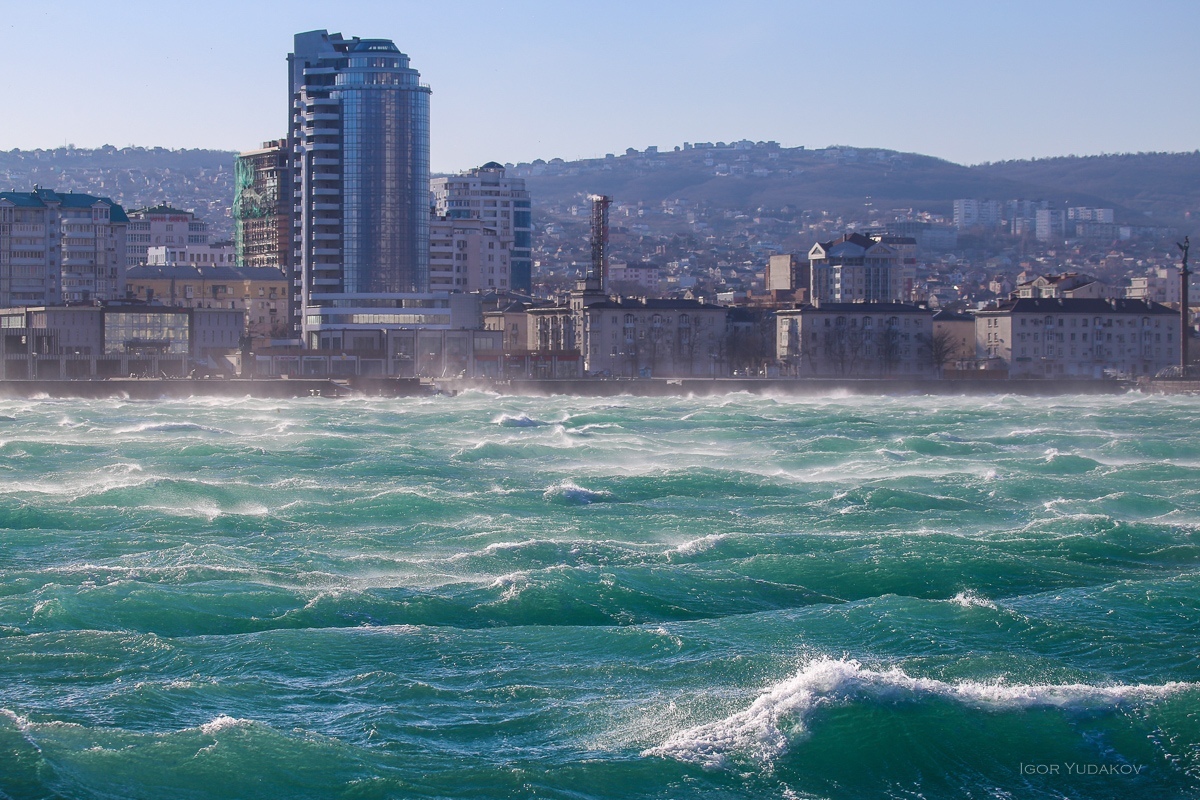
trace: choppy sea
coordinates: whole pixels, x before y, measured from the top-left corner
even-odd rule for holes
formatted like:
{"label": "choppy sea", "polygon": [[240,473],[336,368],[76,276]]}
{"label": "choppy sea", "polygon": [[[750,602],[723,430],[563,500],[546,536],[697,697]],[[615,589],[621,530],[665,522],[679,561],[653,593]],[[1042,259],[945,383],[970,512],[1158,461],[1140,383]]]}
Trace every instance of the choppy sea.
{"label": "choppy sea", "polygon": [[0,798],[1200,798],[1200,399],[1179,397],[905,397],[515,398],[480,393],[427,399],[110,401],[0,400]]}

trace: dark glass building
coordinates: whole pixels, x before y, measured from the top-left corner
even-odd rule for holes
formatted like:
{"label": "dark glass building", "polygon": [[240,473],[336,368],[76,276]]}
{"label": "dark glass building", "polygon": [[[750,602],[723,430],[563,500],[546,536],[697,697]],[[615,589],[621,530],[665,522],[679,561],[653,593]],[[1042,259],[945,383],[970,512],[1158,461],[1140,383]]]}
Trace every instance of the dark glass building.
{"label": "dark glass building", "polygon": [[[291,105],[288,145],[292,176],[289,188],[292,219],[293,322],[298,333],[324,327],[314,309],[341,307],[405,307],[403,295],[429,292],[429,88],[419,83],[419,73],[410,67],[409,60],[390,40],[349,38],[322,30],[296,34],[294,52],[288,55]],[[321,346],[319,337],[307,337],[309,346]]]}

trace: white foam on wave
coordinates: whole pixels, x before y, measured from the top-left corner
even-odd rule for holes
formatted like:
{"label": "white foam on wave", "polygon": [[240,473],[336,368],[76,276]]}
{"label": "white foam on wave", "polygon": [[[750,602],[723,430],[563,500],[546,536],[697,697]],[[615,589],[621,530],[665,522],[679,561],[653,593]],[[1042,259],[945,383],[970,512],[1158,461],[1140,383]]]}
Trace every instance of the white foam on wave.
{"label": "white foam on wave", "polygon": [[251,720],[242,718],[238,718],[222,714],[210,721],[201,725],[199,729],[201,733],[212,736],[226,730],[249,726],[253,724]]}
{"label": "white foam on wave", "polygon": [[956,594],[950,601],[965,608],[978,607],[982,608],[997,609],[997,605],[993,602],[977,594],[972,590],[966,590]]}
{"label": "white foam on wave", "polygon": [[690,556],[707,551],[715,547],[728,538],[729,534],[710,534],[686,541],[664,552],[667,556],[673,555]]}
{"label": "white foam on wave", "polygon": [[732,756],[747,757],[768,766],[789,747],[790,741],[806,732],[813,710],[832,703],[868,699],[902,699],[934,696],[982,709],[996,711],[1035,708],[1102,708],[1155,700],[1198,686],[1194,683],[1174,682],[1159,685],[1007,684],[1001,679],[991,682],[966,681],[953,683],[929,678],[912,677],[898,668],[881,671],[864,668],[858,661],[823,657],[810,662],[791,677],[767,688],[745,709],[718,720],[676,732],[659,745],[645,750],[641,755],[671,758],[712,769],[724,767]]}
{"label": "white foam on wave", "polygon": [[493,420],[494,423],[503,427],[513,427],[517,428],[530,427],[538,427],[546,425],[548,423],[534,419],[523,413],[515,415],[503,414]]}
{"label": "white foam on wave", "polygon": [[569,480],[563,480],[547,488],[543,493],[543,498],[547,500],[559,500],[574,504],[586,505],[594,502],[606,500],[611,498],[611,493],[602,490],[598,491],[589,490]]}
{"label": "white foam on wave", "polygon": [[52,496],[64,496],[76,499],[115,490],[142,487],[158,479],[152,475],[145,475],[142,467],[135,463],[119,462],[115,464],[97,468],[87,473],[65,476],[55,476],[33,481],[7,481],[2,488],[3,493],[25,493]]}

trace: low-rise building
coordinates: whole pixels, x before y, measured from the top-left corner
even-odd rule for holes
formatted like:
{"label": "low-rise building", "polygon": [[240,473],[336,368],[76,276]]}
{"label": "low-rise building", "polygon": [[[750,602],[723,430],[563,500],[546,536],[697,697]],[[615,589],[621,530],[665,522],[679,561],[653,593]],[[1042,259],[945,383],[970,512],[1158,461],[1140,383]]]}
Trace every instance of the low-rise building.
{"label": "low-rise building", "polygon": [[776,312],[778,360],[788,374],[805,377],[914,377],[931,375],[934,370],[931,348],[933,316],[928,308],[900,303],[825,303],[818,306],[808,305]]}
{"label": "low-rise building", "polygon": [[1130,280],[1131,285],[1126,291],[1126,297],[1133,299],[1139,299],[1164,304],[1171,304],[1178,305],[1181,301],[1181,284],[1178,267],[1155,267],[1146,275],[1134,277]]}
{"label": "low-rise building", "polygon": [[154,377],[187,375],[198,369],[235,373],[243,319],[241,311],[226,309],[187,309],[145,305],[88,306],[0,308],[0,379],[54,379],[112,377],[134,374]]}
{"label": "low-rise building", "polygon": [[244,267],[222,266],[196,262],[178,262],[171,264],[148,265],[130,268],[126,274],[129,298],[146,303],[158,303],[166,306],[199,309],[215,308],[239,310],[244,314],[244,332],[255,339],[284,338],[288,333],[288,281],[283,271],[275,267]]}
{"label": "low-rise building", "polygon": [[200,266],[234,266],[238,264],[234,243],[228,241],[199,245],[162,245],[148,247],[145,264],[155,266],[195,265]]}
{"label": "low-rise building", "polygon": [[608,267],[607,277],[608,283],[607,290],[615,294],[658,294],[661,290],[661,270],[659,266],[653,263],[641,262],[630,263],[622,262],[611,262]]}
{"label": "low-rise building", "polygon": [[577,354],[582,358],[581,368],[584,374],[620,377],[705,377],[723,374],[725,360],[726,308],[695,300],[608,296],[598,290],[598,281],[586,280],[572,292],[569,304],[528,309],[527,350],[540,353]]}
{"label": "low-rise building", "polygon": [[935,369],[940,373],[950,367],[965,366],[976,359],[975,317],[971,314],[955,312],[948,309],[941,309],[932,317],[933,327],[930,342],[930,358]]}
{"label": "low-rise building", "polygon": [[1109,297],[1112,293],[1108,285],[1092,276],[1082,273],[1070,272],[1057,275],[1040,275],[1030,280],[1020,283],[1012,293],[1015,298],[1063,298],[1092,299]]}
{"label": "low-rise building", "polygon": [[976,348],[980,356],[1007,370],[1010,377],[1074,378],[1135,377],[1152,376],[1162,369],[1178,363],[1180,350],[1178,313],[1157,303],[1131,299],[1019,298],[976,313]]}

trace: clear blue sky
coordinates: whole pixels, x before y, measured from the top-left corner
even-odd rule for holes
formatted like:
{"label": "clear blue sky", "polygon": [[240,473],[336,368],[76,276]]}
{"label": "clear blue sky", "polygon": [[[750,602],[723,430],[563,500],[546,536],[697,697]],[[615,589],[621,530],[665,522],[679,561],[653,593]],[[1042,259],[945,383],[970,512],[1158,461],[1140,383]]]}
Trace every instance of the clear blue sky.
{"label": "clear blue sky", "polygon": [[663,0],[436,2],[276,2],[212,0],[188,3],[0,0],[0,149],[102,144],[247,149],[286,132],[286,57],[295,32],[319,28],[365,37],[393,39],[432,88],[432,166],[437,171],[461,170],[484,162],[589,157],[652,145],[669,148],[687,141],[776,140],[787,146],[852,145],[920,152],[964,163],[1056,155],[1200,148],[1200,0],[941,2],[762,1]]}

